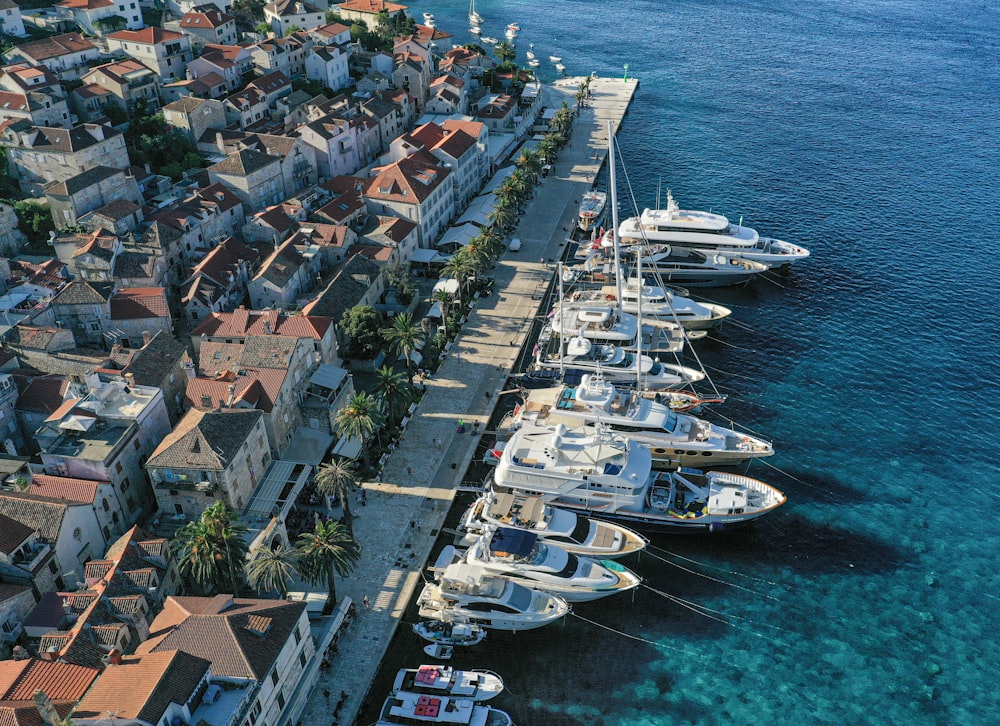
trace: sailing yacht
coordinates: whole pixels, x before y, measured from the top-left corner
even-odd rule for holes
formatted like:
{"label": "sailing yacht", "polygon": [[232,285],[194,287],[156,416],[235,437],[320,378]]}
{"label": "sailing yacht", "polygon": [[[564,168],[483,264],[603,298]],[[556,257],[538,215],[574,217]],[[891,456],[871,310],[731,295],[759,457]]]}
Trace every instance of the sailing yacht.
{"label": "sailing yacht", "polygon": [[697,210],[681,210],[668,190],[666,209],[645,209],[639,217],[632,217],[623,221],[618,229],[622,245],[640,243],[644,241],[650,244],[668,244],[674,248],[691,248],[704,251],[709,255],[719,253],[729,256],[737,256],[773,267],[779,267],[807,258],[810,254],[806,248],[775,239],[760,237],[756,230],[739,224],[732,224],[725,216]]}
{"label": "sailing yacht", "polygon": [[468,17],[468,19],[471,25],[476,26],[483,24],[483,18],[475,9],[475,0],[470,0],[470,7]]}
{"label": "sailing yacht", "polygon": [[772,445],[765,440],[713,424],[693,416],[674,412],[667,405],[648,399],[633,391],[621,390],[600,376],[585,374],[577,386],[568,385],[527,391],[526,402],[504,418],[498,428],[498,435],[511,434],[528,422],[551,425],[563,424],[568,427],[600,424],[650,448],[654,466],[672,468],[679,466],[722,466],[742,464],[755,458],[771,456],[774,452]]}
{"label": "sailing yacht", "polygon": [[647,447],[622,435],[594,428],[570,430],[561,424],[554,426],[525,422],[507,443],[494,473],[495,487],[543,497],[555,506],[617,522],[642,531],[720,530],[751,521],[776,509],[786,501],[785,495],[775,487],[753,478],[733,473],[682,468],[672,472],[653,472],[651,451]]}

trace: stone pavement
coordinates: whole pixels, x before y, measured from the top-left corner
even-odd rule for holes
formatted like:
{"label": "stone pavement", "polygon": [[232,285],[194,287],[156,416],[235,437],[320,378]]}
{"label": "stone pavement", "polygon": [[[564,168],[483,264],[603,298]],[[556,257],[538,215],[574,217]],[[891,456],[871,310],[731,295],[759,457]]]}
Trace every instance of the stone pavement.
{"label": "stone pavement", "polygon": [[[357,605],[357,617],[341,636],[331,669],[321,673],[300,721],[311,726],[325,726],[332,721],[331,708],[322,695],[324,687],[337,697],[343,690],[349,694],[338,719],[341,724],[353,723],[406,607],[423,582],[420,574],[478,443],[476,427],[484,429],[496,399],[515,362],[553,271],[548,261],[559,259],[577,217],[577,206],[583,193],[591,188],[607,155],[607,121],[616,133],[637,85],[635,79],[594,79],[590,101],[575,121],[571,142],[561,151],[555,167],[536,189],[536,193],[513,235],[523,240],[520,252],[507,252],[494,269],[494,295],[479,300],[435,375],[427,380],[425,394],[396,449],[383,468],[380,481],[364,483],[368,505],[351,507],[359,516],[353,527],[364,552],[357,568],[349,577],[338,580],[338,597],[350,596]],[[581,78],[569,78],[544,89],[545,105],[556,109],[565,101],[572,109]],[[465,421],[465,434],[457,433],[459,420]],[[370,699],[380,701],[388,694],[372,693]],[[367,595],[370,607],[362,606]]]}

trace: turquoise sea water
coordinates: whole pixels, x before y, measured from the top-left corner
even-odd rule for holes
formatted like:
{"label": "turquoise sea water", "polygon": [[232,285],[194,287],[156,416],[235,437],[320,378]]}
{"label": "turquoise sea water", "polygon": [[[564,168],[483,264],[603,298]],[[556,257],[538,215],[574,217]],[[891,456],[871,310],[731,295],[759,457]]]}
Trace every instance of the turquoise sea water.
{"label": "turquoise sea water", "polygon": [[[785,278],[709,295],[734,308],[736,321],[698,347],[717,384],[733,397],[719,412],[774,440],[779,454],[750,472],[783,488],[789,504],[751,529],[721,537],[661,538],[633,566],[647,581],[634,597],[579,605],[564,625],[517,635],[492,634],[479,652],[463,653],[458,665],[496,668],[511,690],[498,703],[524,724],[836,723],[989,724],[1000,722],[998,559],[1000,552],[1000,281],[1000,8],[991,2],[799,0],[632,2],[478,0],[487,35],[502,37],[505,23],[520,22],[519,51],[534,42],[543,75],[554,74],[547,55],[562,55],[568,74],[637,75],[641,85],[619,136],[626,172],[641,206],[654,206],[657,182],[672,190],[682,207],[719,211],[768,235],[807,245],[814,255]],[[465,2],[420,1],[410,12],[434,12],[439,26],[466,42]],[[402,633],[393,648],[420,651],[411,634]]]}

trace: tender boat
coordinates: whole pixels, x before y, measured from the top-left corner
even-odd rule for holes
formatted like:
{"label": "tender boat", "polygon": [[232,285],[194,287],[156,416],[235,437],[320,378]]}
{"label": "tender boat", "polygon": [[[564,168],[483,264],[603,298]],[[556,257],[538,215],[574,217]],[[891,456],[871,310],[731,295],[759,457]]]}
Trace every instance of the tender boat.
{"label": "tender boat", "polygon": [[526,57],[530,60],[532,60],[536,58],[535,53],[534,55],[533,48],[534,44],[533,43],[529,43],[529,49],[526,53]]}
{"label": "tender boat", "polygon": [[504,418],[499,427],[500,435],[512,433],[528,422],[553,426],[559,424],[571,427],[599,424],[627,435],[630,440],[649,446],[654,466],[674,468],[678,466],[725,466],[742,464],[755,458],[771,456],[774,452],[772,445],[767,441],[684,414],[675,412],[662,403],[648,399],[633,391],[621,390],[599,375],[584,374],[578,386],[565,385],[528,391],[525,402]]}
{"label": "tender boat", "polygon": [[559,72],[564,72],[566,69],[565,65],[561,63],[555,63],[554,68]]}
{"label": "tender boat", "polygon": [[435,27],[435,17],[432,13],[424,12],[423,14],[424,24],[428,27]]}
{"label": "tender boat", "polygon": [[[644,537],[620,525],[587,518],[549,505],[540,497],[513,492],[498,492],[489,490],[474,502],[464,514],[457,528],[462,537],[459,544],[469,546],[491,526],[512,528],[536,534],[542,540],[553,543],[574,554],[607,559],[616,559],[642,550],[648,542]],[[503,450],[493,449],[494,454],[498,459]]]}
{"label": "tender boat", "polygon": [[527,61],[527,64],[532,67],[537,67],[540,65],[540,61],[536,58],[532,58]]}
{"label": "tender boat", "polygon": [[772,238],[761,238],[755,229],[738,224],[731,224],[725,216],[704,211],[681,210],[668,190],[667,209],[645,209],[640,216],[624,220],[619,227],[619,234],[623,245],[645,242],[652,244],[663,243],[676,248],[687,247],[731,256],[735,255],[770,266],[782,266],[807,258],[810,254],[808,249]]}
{"label": "tender boat", "polygon": [[596,345],[583,336],[572,336],[563,347],[558,335],[552,335],[550,326],[544,326],[535,350],[536,365],[539,369],[560,370],[578,370],[584,372],[602,372],[606,379],[632,386],[640,377],[645,390],[662,390],[680,387],[702,380],[705,376],[703,372],[684,366],[659,362],[643,354],[637,355],[615,345]]}
{"label": "tender boat", "polygon": [[483,36],[480,38],[483,43],[491,45],[495,45],[499,42],[497,38],[490,36]]}
{"label": "tender boat", "polygon": [[447,621],[469,622],[486,628],[511,631],[533,629],[552,623],[568,613],[569,607],[566,601],[558,596],[530,589],[511,580],[489,574],[480,567],[463,564],[452,564],[440,573],[439,582],[425,584],[418,598],[419,616]]}
{"label": "tender boat", "polygon": [[477,36],[481,35],[482,31],[482,29],[478,26],[472,26],[469,30],[470,33]]}
{"label": "tender boat", "polygon": [[544,497],[556,506],[618,522],[643,531],[719,531],[754,520],[776,509],[786,501],[785,495],[776,488],[761,481],[738,474],[682,468],[675,472],[655,472],[652,468],[652,457],[648,448],[621,435],[589,428],[570,431],[564,425],[544,426],[527,422],[509,439],[494,473],[494,482],[499,487]]}
{"label": "tender boat", "polygon": [[431,620],[413,624],[413,630],[417,635],[433,644],[445,647],[470,646],[480,643],[486,637],[486,630],[479,626],[461,622]]}
{"label": "tender boat", "polygon": [[599,225],[603,219],[607,204],[607,193],[602,191],[592,190],[585,193],[582,198],[580,203],[578,217],[578,227],[582,232],[587,232]]}
{"label": "tender boat", "polygon": [[549,58],[550,62],[555,63],[559,63],[563,59],[559,56],[554,55],[550,55]]}
{"label": "tender boat", "polygon": [[440,555],[437,565],[443,567],[456,561],[483,568],[488,573],[509,579],[532,589],[557,595],[569,602],[591,601],[636,588],[642,579],[621,565],[611,561],[599,562],[590,558],[570,553],[556,545],[539,539],[535,533],[509,528],[489,527],[473,545],[463,552],[450,545],[446,546]]}
{"label": "tender boat", "polygon": [[415,669],[399,669],[393,685],[393,691],[404,691],[412,693],[448,696],[452,698],[466,699],[474,701],[486,701],[500,694],[504,689],[503,679],[498,675],[488,670],[457,670],[453,667],[433,665],[422,665]]}
{"label": "tender boat", "polygon": [[515,32],[520,32],[521,28],[518,23],[512,22],[507,25],[505,29],[507,31],[517,33]]}
{"label": "tender boat", "polygon": [[512,726],[512,718],[504,711],[466,699],[459,699],[398,691],[390,695],[385,701],[376,726],[410,726],[414,724],[451,724],[465,726]]}

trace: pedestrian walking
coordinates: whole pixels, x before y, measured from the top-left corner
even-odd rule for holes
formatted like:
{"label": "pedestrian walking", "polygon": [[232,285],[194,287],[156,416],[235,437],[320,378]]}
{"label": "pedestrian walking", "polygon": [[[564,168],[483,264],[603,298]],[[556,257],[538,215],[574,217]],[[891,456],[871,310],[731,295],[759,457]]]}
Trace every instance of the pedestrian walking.
{"label": "pedestrian walking", "polygon": [[367,609],[369,608],[369,598],[366,594],[363,598],[363,607]]}
{"label": "pedestrian walking", "polygon": [[408,476],[412,476],[413,472],[411,467],[408,466],[407,469],[407,474]]}

